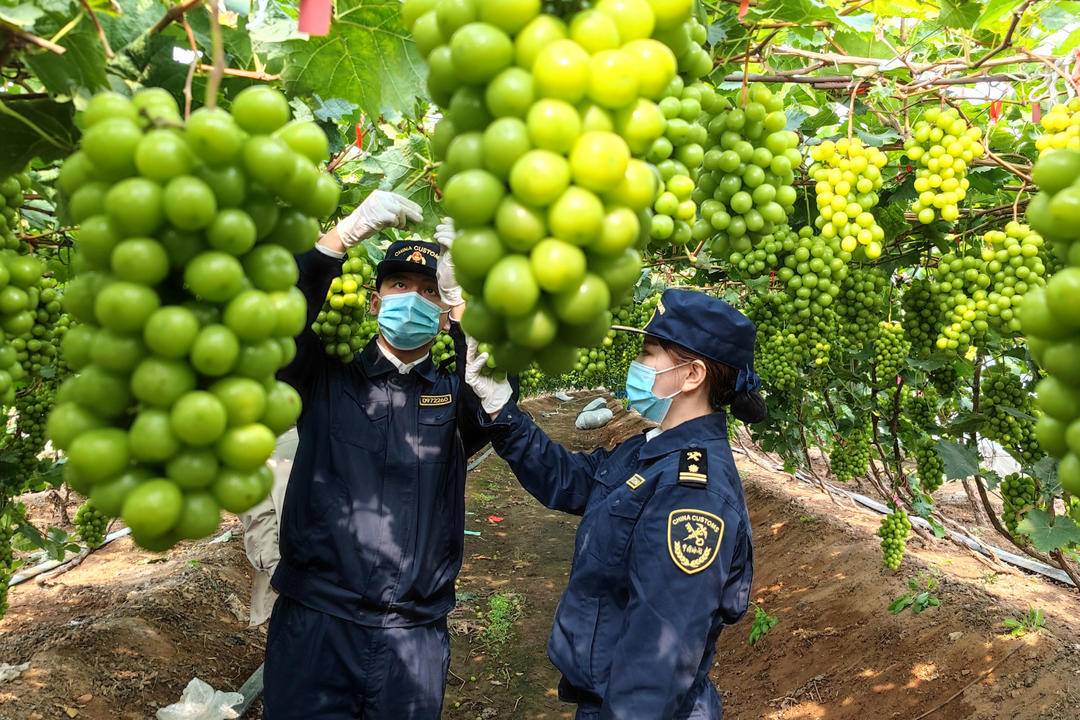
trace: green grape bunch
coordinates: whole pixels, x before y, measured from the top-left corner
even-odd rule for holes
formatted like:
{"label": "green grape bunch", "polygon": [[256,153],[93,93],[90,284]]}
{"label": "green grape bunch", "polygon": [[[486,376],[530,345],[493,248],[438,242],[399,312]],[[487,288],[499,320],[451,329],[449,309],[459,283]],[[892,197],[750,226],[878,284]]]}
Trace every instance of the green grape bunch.
{"label": "green grape bunch", "polygon": [[861,247],[866,258],[873,260],[881,256],[885,235],[871,211],[878,203],[877,193],[883,182],[882,170],[888,162],[885,154],[876,148],[865,146],[860,139],[842,138],[834,142],[829,140],[811,148],[811,157],[815,164],[810,167],[809,174],[815,181],[816,204],[819,212],[815,224],[823,238],[839,238],[841,250],[853,254]]}
{"label": "green grape bunch", "polygon": [[92,500],[86,500],[78,509],[74,518],[74,524],[77,537],[89,548],[95,548],[103,543],[108,523],[108,517],[94,505]]}
{"label": "green grape bunch", "polygon": [[881,539],[881,547],[883,554],[883,560],[885,567],[895,572],[901,565],[911,527],[910,519],[904,508],[894,507],[893,511],[882,519],[879,529],[878,534]]}
{"label": "green grape bunch", "polygon": [[1003,501],[1002,519],[1007,529],[1017,540],[1022,539],[1018,530],[1018,524],[1030,511],[1039,507],[1039,491],[1035,479],[1027,475],[1018,473],[1012,473],[1003,478],[999,486],[999,490]]}
{"label": "green grape bunch", "polygon": [[455,345],[452,336],[447,333],[439,333],[436,337],[431,349],[431,357],[436,366],[441,366],[445,363],[450,363],[449,368],[452,369],[457,365],[453,362],[455,359]]}
{"label": "green grape bunch", "polygon": [[18,233],[20,218],[20,208],[24,201],[24,193],[30,189],[31,181],[27,172],[21,172],[7,177],[0,180],[0,250],[19,250],[21,242]]}
{"label": "green grape bunch", "polygon": [[429,95],[445,111],[431,137],[445,209],[460,231],[452,251],[458,281],[471,297],[461,323],[465,332],[491,347],[493,363],[504,371],[519,372],[534,362],[553,376],[570,370],[577,362],[577,349],[595,346],[605,337],[616,309],[638,281],[641,265],[640,248],[648,243],[649,213],[659,190],[654,168],[643,159],[669,122],[657,103],[670,94],[681,65],[688,76],[707,71],[706,52],[693,44],[704,31],[692,17],[692,1],[602,0],[565,18],[543,14],[541,3],[479,0],[465,8],[456,0],[409,0],[401,5],[402,19],[427,63]]}
{"label": "green grape bunch", "polygon": [[55,387],[52,383],[38,382],[31,387],[21,390],[13,404],[16,415],[14,431],[6,436],[4,449],[12,455],[16,469],[15,473],[7,473],[1,482],[5,495],[17,495],[32,488],[41,463],[39,456],[45,448],[46,440],[46,419],[55,401]]}
{"label": "green grape bunch", "polygon": [[994,364],[982,373],[980,388],[981,392],[979,409],[986,419],[981,428],[981,433],[986,437],[999,443],[1011,454],[1026,465],[1033,465],[1043,454],[1036,437],[1036,421],[1018,415],[1033,417],[1036,413],[1033,397],[1020,375],[1014,372],[1004,364]]}
{"label": "green grape bunch", "polygon": [[1073,97],[1066,103],[1056,104],[1041,118],[1040,123],[1045,132],[1036,139],[1036,147],[1042,155],[1061,149],[1068,149],[1080,151],[1080,97]]}
{"label": "green grape bunch", "polygon": [[937,451],[936,446],[932,438],[924,435],[915,445],[912,451],[916,464],[916,476],[923,491],[927,494],[931,494],[941,487],[944,481],[945,466]]}
{"label": "green grape bunch", "polygon": [[921,224],[931,224],[937,217],[950,222],[959,218],[959,205],[964,199],[971,183],[966,176],[969,165],[984,154],[985,150],[981,142],[982,132],[980,128],[969,126],[956,109],[928,108],[912,129],[912,135],[905,141],[904,148],[910,160],[918,164],[914,186],[918,196],[911,207]]}
{"label": "green grape bunch", "polygon": [[333,280],[328,290],[326,299],[311,328],[321,338],[326,354],[347,363],[364,347],[377,332],[377,321],[368,314],[368,291],[365,286],[372,283],[374,275],[374,268],[362,247],[353,247],[348,250],[347,257],[342,267],[342,274]]}
{"label": "green grape bunch", "polygon": [[888,284],[888,278],[883,271],[875,267],[852,267],[841,284],[840,302],[835,303],[842,327],[840,339],[844,350],[860,350],[875,340],[880,329],[880,319],[884,313],[885,305],[885,290]]}
{"label": "green grape bunch", "polygon": [[759,344],[755,362],[758,371],[770,389],[783,393],[795,390],[799,380],[798,354],[798,338],[792,333],[775,332],[767,336],[762,343],[759,335]]}
{"label": "green grape bunch", "polygon": [[871,449],[871,431],[868,423],[862,423],[855,429],[843,435],[836,435],[828,455],[831,469],[838,482],[848,482],[855,478],[865,476],[869,469]]}
{"label": "green grape bunch", "polygon": [[1041,191],[1029,202],[1026,219],[1068,265],[1047,279],[1045,286],[1030,289],[1025,297],[1020,318],[1030,354],[1046,374],[1036,387],[1037,406],[1045,414],[1037,421],[1036,432],[1039,444],[1050,455],[1059,458],[1058,477],[1065,491],[1080,498],[1080,262],[1080,150],[1058,149],[1041,156],[1032,169],[1032,178]]}
{"label": "green grape bunch", "polygon": [[910,350],[910,342],[906,339],[903,324],[896,321],[880,321],[879,326],[879,331],[874,342],[874,354],[876,370],[876,376],[879,387],[887,388],[895,385],[897,377],[906,365],[906,361]]}
{"label": "green grape bunch", "polygon": [[901,299],[904,326],[911,345],[911,353],[914,358],[926,359],[935,351],[937,340],[942,328],[944,316],[941,302],[934,289],[934,282],[928,277],[916,277],[905,285]]}
{"label": "green grape bunch", "polygon": [[203,107],[183,121],[174,98],[159,87],[140,90],[131,97],[108,91],[92,96],[77,119],[83,131],[78,150],[65,160],[57,178],[67,216],[80,225],[75,241],[74,277],[66,286],[62,305],[76,323],[63,335],[62,357],[75,373],[60,385],[46,428],[54,447],[66,452],[64,480],[108,517],[123,517],[137,543],[150,550],[165,550],[181,540],[205,537],[217,530],[222,511],[241,514],[265,498],[274,480],[267,463],[279,435],[295,423],[301,407],[298,393],[274,375],[296,355],[295,337],[303,330],[308,316],[294,255],[313,248],[320,234],[319,221],[336,210],[341,187],[319,165],[328,159],[328,137],[313,121],[292,121],[288,99],[268,86],[254,85],[236,94],[229,109]]}
{"label": "green grape bunch", "polygon": [[9,582],[13,574],[16,566],[12,548],[12,542],[14,538],[15,526],[9,514],[0,514],[0,620],[5,615],[8,605]]}

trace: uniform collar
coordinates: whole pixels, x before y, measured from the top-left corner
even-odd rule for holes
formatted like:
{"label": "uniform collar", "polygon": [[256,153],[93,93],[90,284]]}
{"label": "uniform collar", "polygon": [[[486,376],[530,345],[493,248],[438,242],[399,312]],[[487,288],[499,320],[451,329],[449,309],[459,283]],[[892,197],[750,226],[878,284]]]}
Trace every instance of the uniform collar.
{"label": "uniform collar", "polygon": [[[396,374],[398,370],[386,357],[378,346],[376,336],[368,344],[360,354],[360,361],[365,372],[368,376],[373,378],[392,373]],[[430,354],[411,369],[412,371],[429,383],[433,383],[436,378],[436,370]]]}
{"label": "uniform collar", "polygon": [[662,433],[642,445],[638,453],[639,460],[650,460],[689,447],[697,447],[719,438],[727,438],[726,413],[719,411],[683,423]]}

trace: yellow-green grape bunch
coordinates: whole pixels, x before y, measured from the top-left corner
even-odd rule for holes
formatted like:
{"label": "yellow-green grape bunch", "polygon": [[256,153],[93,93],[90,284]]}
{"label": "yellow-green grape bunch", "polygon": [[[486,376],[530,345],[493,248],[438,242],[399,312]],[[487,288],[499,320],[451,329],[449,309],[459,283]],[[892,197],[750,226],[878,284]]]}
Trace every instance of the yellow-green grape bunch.
{"label": "yellow-green grape bunch", "polygon": [[182,539],[202,538],[217,530],[221,510],[241,513],[265,498],[273,481],[267,464],[277,437],[294,423],[300,411],[299,395],[274,375],[295,356],[294,338],[305,328],[306,307],[293,254],[309,250],[319,237],[319,220],[335,211],[340,189],[333,177],[317,167],[328,157],[328,138],[314,122],[291,121],[287,98],[267,86],[252,86],[235,95],[230,110],[201,108],[182,123],[174,98],[160,89],[142,90],[130,98],[109,91],[92,97],[78,118],[83,131],[79,150],[65,160],[57,179],[69,214],[81,225],[75,240],[77,273],[64,290],[64,307],[78,323],[65,334],[62,347],[65,361],[78,373],[61,384],[47,429],[54,446],[66,452],[65,481],[109,516],[121,516],[140,546],[163,551]]}
{"label": "yellow-green grape bunch", "polygon": [[881,256],[884,233],[871,211],[878,203],[877,190],[881,187],[883,180],[881,169],[887,164],[887,156],[877,148],[865,146],[860,139],[842,138],[834,142],[829,140],[811,148],[810,155],[814,163],[808,172],[815,182],[816,203],[820,214],[814,223],[824,238],[839,238],[841,248],[848,253],[854,253],[861,246],[867,258],[873,260]]}
{"label": "yellow-green grape bunch", "polygon": [[[990,262],[987,258],[997,256],[993,248],[973,246],[942,255],[934,272],[935,281],[931,292],[939,298],[943,314],[942,323],[935,345],[938,350],[958,351],[961,355],[973,344],[978,343],[985,335],[990,325],[990,294],[993,281],[990,272]],[[999,315],[1002,307],[998,304]]]}
{"label": "yellow-green grape bunch", "polygon": [[648,237],[647,212],[658,194],[654,170],[642,158],[664,131],[666,122],[657,102],[677,75],[677,58],[667,44],[653,38],[690,22],[693,0],[602,0],[564,20],[541,12],[540,0],[409,0],[402,5],[402,17],[429,67],[428,84],[432,98],[447,111],[432,135],[445,209],[460,230],[452,251],[458,279],[472,296],[462,322],[466,332],[493,347],[493,361],[506,371],[522,371],[532,360],[552,375],[571,369],[576,361],[576,348],[599,344],[611,323],[610,308],[617,307],[638,279],[641,262],[636,246]]}
{"label": "yellow-green grape bunch", "polygon": [[20,241],[17,233],[19,221],[19,209],[23,203],[24,192],[30,188],[30,179],[27,173],[23,172],[0,179],[0,250],[6,249],[13,250],[19,249]]}
{"label": "yellow-green grape bunch", "polygon": [[883,552],[884,566],[893,571],[897,571],[901,564],[911,526],[909,518],[904,508],[894,508],[892,512],[883,519],[879,528],[878,534],[881,539],[881,548]]}
{"label": "yellow-green grape bunch", "polygon": [[368,293],[364,286],[372,281],[374,270],[363,248],[354,247],[349,249],[347,258],[343,264],[341,275],[333,280],[328,290],[326,300],[311,328],[322,339],[325,353],[347,363],[364,347],[377,332],[377,322],[368,314]]}
{"label": "yellow-green grape bunch", "polygon": [[1015,538],[1019,539],[1018,523],[1032,510],[1037,508],[1039,503],[1039,493],[1035,479],[1027,475],[1016,473],[1012,473],[1003,478],[1000,484],[999,489],[1003,502],[1002,519],[1006,527]]}
{"label": "yellow-green grape bunch", "polygon": [[797,233],[785,224],[777,228],[771,233],[762,235],[749,252],[732,251],[728,258],[730,265],[740,273],[750,277],[754,277],[762,275],[781,264],[781,259],[795,250],[795,246],[803,232],[812,233],[809,228],[803,228]]}
{"label": "yellow-green grape bunch", "polygon": [[1017,416],[1017,413],[1029,416],[1035,416],[1035,405],[1030,390],[1026,388],[1021,377],[1003,364],[996,364],[986,369],[981,378],[980,412],[987,417],[980,431],[984,436],[999,443],[1012,454],[1027,465],[1033,464],[1043,455],[1035,437],[1035,421]]}
{"label": "yellow-green grape bunch", "polygon": [[903,312],[903,321],[911,347],[912,356],[918,358],[926,358],[934,352],[943,321],[943,313],[939,298],[935,292],[933,279],[925,277],[916,277],[904,286],[901,301]]}
{"label": "yellow-green grape bunch", "polygon": [[748,253],[760,238],[786,222],[794,207],[796,192],[793,186],[795,173],[803,159],[797,148],[799,140],[797,133],[786,129],[787,118],[782,109],[782,98],[764,85],[752,85],[745,102],[714,116],[708,126],[710,141],[714,146],[706,154],[703,173],[699,181],[703,189],[715,188],[712,197],[718,204],[702,205],[702,215],[717,233],[713,246],[719,254]]}
{"label": "yellow-green grape bunch", "polygon": [[615,332],[610,329],[600,343],[595,347],[580,350],[573,372],[580,376],[582,381],[573,384],[586,387],[606,377],[607,369],[608,352],[614,343]]}
{"label": "yellow-green grape bunch", "polygon": [[917,431],[924,433],[937,425],[938,405],[939,399],[937,391],[932,387],[915,390],[909,385],[905,385],[902,392],[903,414]]}
{"label": "yellow-green grape bunch", "polygon": [[833,473],[838,482],[848,482],[855,478],[865,476],[869,469],[871,443],[869,426],[864,423],[859,428],[844,435],[835,438],[829,453],[829,462]]}
{"label": "yellow-green grape bunch", "polygon": [[444,363],[450,362],[455,360],[455,345],[452,336],[447,333],[438,333],[431,349],[431,356],[434,364],[440,367]]}
{"label": "yellow-green grape bunch", "polygon": [[1076,261],[1080,248],[1080,150],[1056,150],[1042,155],[1033,168],[1031,177],[1041,190],[1028,205],[1027,218],[1032,228],[1046,239],[1069,264],[1048,279],[1045,286],[1031,289],[1025,297],[1020,318],[1031,354],[1047,375],[1037,385],[1037,406],[1046,414],[1036,423],[1036,437],[1042,449],[1059,459],[1058,477],[1065,491],[1074,496],[1080,496],[1080,413],[1080,269]]}
{"label": "yellow-green grape bunch", "polygon": [[951,222],[959,217],[958,205],[963,200],[970,185],[966,177],[968,165],[984,154],[981,128],[969,126],[955,109],[929,108],[915,125],[904,145],[908,158],[919,165],[913,187],[920,194],[911,207],[921,224],[929,224],[938,217]]}
{"label": "yellow-green grape bunch", "polygon": [[1044,239],[1026,225],[1010,220],[1003,231],[991,230],[984,235],[983,259],[987,261],[986,271],[992,280],[987,296],[987,312],[991,321],[1000,331],[1015,334],[1021,331],[1019,316],[1024,296],[1030,288],[1045,285],[1046,268],[1042,255]]}
{"label": "yellow-green grape bunch", "polygon": [[927,494],[931,494],[941,487],[944,481],[945,466],[937,451],[936,446],[932,438],[925,436],[915,444],[912,453],[916,462],[916,476],[923,491]]}
{"label": "yellow-green grape bunch", "polygon": [[519,376],[520,390],[522,397],[528,397],[537,394],[546,376],[540,369],[534,366],[530,366],[521,372]]}
{"label": "yellow-green grape bunch", "polygon": [[[669,29],[656,31],[654,36],[669,46],[676,55],[679,73],[693,81],[707,75],[713,70],[713,58],[704,46],[707,40],[707,28],[694,17],[690,17],[688,21],[676,24]],[[650,4],[658,16],[681,17],[684,8],[687,4],[684,0],[668,3],[662,3],[654,0],[650,0]],[[627,11],[639,11],[640,3],[623,3]]]}
{"label": "yellow-green grape bunch", "polygon": [[650,234],[653,239],[668,241],[671,245],[684,246],[692,239],[692,225],[697,215],[697,205],[691,197],[695,188],[694,180],[687,174],[672,174],[664,183],[663,189],[657,198],[653,206],[654,213],[650,224]]}
{"label": "yellow-green grape bunch", "polygon": [[874,340],[878,334],[880,318],[884,312],[885,299],[884,294],[889,280],[884,272],[874,267],[853,267],[848,272],[841,285],[840,301],[834,305],[842,324],[840,339],[845,350],[858,350]]}
{"label": "yellow-green grape bunch", "polygon": [[74,518],[74,524],[77,536],[88,548],[95,548],[103,543],[108,523],[108,517],[98,509],[91,500],[86,500],[78,509]]}
{"label": "yellow-green grape bunch", "polygon": [[55,387],[50,383],[39,382],[32,387],[22,390],[18,395],[14,404],[16,415],[13,432],[7,435],[4,450],[13,457],[16,471],[9,474],[1,481],[5,494],[16,495],[26,491],[34,485],[34,480],[41,463],[38,456],[44,451],[46,436],[46,419],[55,401]]}
{"label": "yellow-green grape bunch", "polygon": [[1040,120],[1044,133],[1036,139],[1036,147],[1042,155],[1057,149],[1080,150],[1080,97],[1073,97],[1066,103],[1054,105]]}
{"label": "yellow-green grape bunch", "polygon": [[910,349],[910,344],[905,336],[903,324],[896,321],[880,321],[879,326],[879,331],[874,341],[876,376],[879,387],[889,388],[895,385],[897,377],[905,366]]}

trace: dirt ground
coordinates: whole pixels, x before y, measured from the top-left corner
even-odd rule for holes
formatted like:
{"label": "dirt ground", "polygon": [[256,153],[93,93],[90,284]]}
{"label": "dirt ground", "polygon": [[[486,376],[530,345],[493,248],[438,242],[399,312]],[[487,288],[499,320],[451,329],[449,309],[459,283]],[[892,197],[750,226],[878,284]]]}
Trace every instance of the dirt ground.
{"label": "dirt ground", "polygon": [[[836,505],[822,492],[737,455],[753,523],[756,562],[753,601],[779,621],[755,647],[747,642],[754,611],[720,636],[713,677],[725,698],[725,718],[782,720],[890,718],[1061,720],[1080,717],[1080,595],[1062,586],[982,558],[951,543],[911,537],[902,569],[896,575],[882,568],[875,535],[880,516],[842,500]],[[261,662],[264,630],[247,628],[246,605],[250,576],[236,526],[232,538],[220,544],[188,544],[159,557],[139,550],[124,538],[91,555],[82,565],[41,586],[32,580],[13,589],[9,613],[0,624],[0,664],[31,663],[19,678],[0,683],[0,719],[150,718],[158,706],[174,701],[191,678],[198,675],[218,689],[235,691]],[[518,486],[505,464],[492,453],[469,474],[467,530],[466,555],[458,585],[459,603],[450,618],[454,649],[444,717],[453,720],[573,718],[572,708],[556,700],[557,673],[546,659],[546,641],[555,607],[568,575],[577,518],[544,509]],[[617,419],[603,429],[582,432],[572,427],[577,411],[597,393],[577,393],[571,402],[541,397],[524,405],[554,437],[575,450],[610,445],[642,429],[641,422],[610,403]],[[921,613],[889,614],[889,602],[906,591],[909,579],[935,578],[941,606]],[[1024,614],[1032,606],[1046,613],[1046,630],[1020,638],[1008,637],[1001,622]],[[962,487],[945,486],[946,505],[961,506]],[[511,609],[502,620],[490,616],[492,598]],[[257,703],[245,717],[261,718]]]}

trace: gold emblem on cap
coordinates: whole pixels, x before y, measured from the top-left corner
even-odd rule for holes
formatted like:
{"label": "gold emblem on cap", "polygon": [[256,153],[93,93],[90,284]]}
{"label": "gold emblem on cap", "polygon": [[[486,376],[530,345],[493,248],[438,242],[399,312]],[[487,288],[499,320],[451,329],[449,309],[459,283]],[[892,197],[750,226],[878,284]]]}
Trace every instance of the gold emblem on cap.
{"label": "gold emblem on cap", "polygon": [[425,264],[425,261],[423,256],[419,250],[414,250],[410,256],[408,257],[408,261],[416,263]]}

